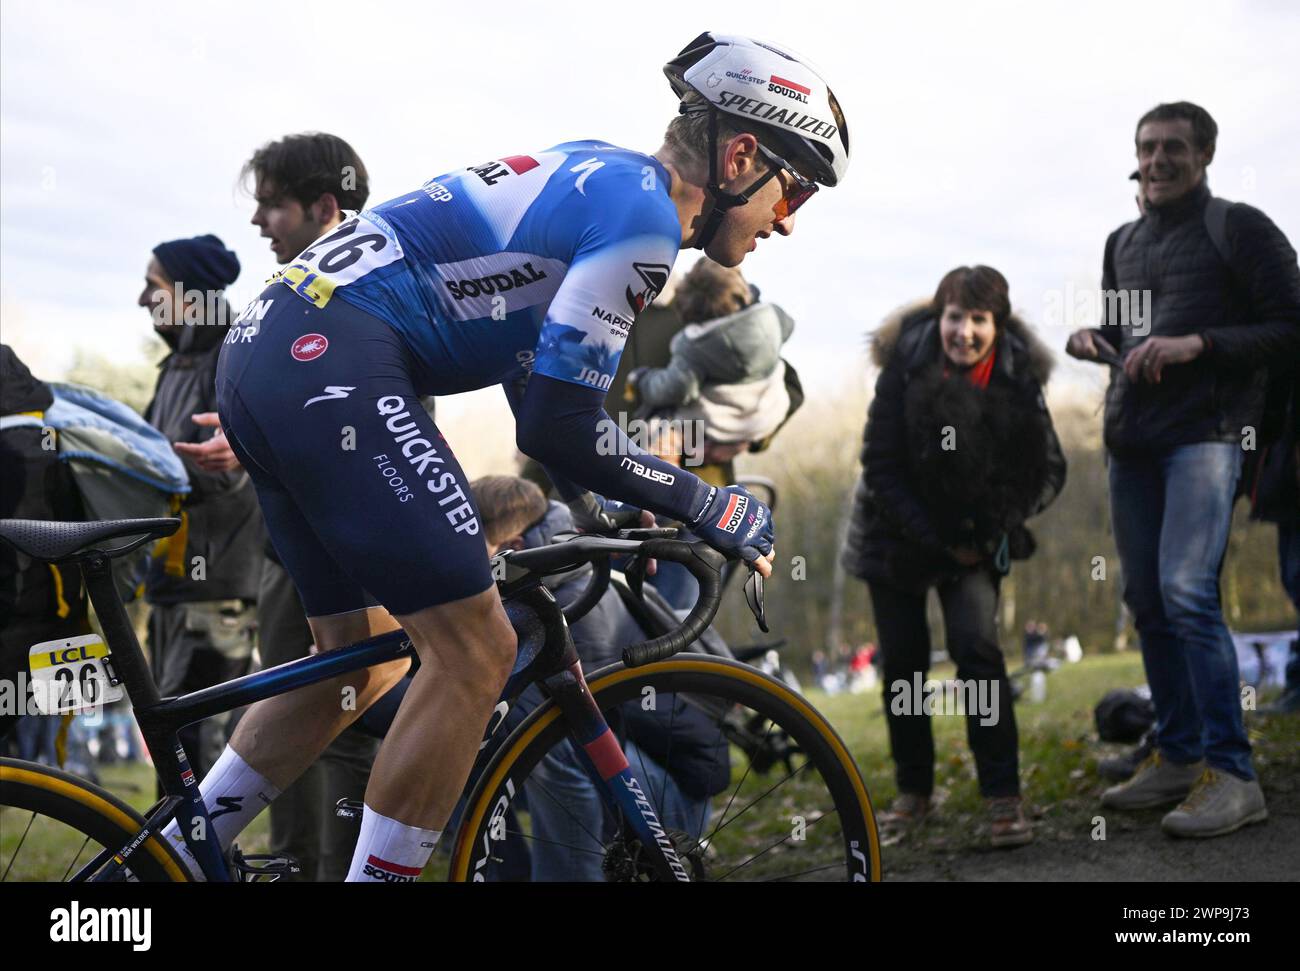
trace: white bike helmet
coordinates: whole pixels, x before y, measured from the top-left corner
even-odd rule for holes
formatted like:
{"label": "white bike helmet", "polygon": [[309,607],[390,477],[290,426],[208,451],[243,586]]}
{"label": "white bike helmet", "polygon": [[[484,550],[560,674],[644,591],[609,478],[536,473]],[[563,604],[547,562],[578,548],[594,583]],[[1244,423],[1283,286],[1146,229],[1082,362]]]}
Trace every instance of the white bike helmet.
{"label": "white bike helmet", "polygon": [[777,47],[745,37],[704,32],[663,68],[677,96],[682,98],[688,90],[695,90],[716,109],[736,116],[744,122],[770,133],[789,161],[801,163],[817,182],[830,188],[839,184],[847,170],[850,156],[847,124],[836,98],[821,75],[802,57]]}

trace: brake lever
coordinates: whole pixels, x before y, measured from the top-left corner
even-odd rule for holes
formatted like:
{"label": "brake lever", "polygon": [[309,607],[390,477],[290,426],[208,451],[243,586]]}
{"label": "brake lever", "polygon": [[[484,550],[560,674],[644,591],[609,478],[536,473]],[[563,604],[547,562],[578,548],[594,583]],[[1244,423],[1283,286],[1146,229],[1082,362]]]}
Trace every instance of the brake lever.
{"label": "brake lever", "polygon": [[646,559],[637,553],[626,560],[623,571],[628,587],[639,601],[643,599],[643,586],[645,578],[645,572],[647,565]]}
{"label": "brake lever", "polygon": [[766,621],[764,595],[764,582],[763,577],[758,571],[751,568],[750,575],[744,586],[744,590],[747,604],[754,616],[759,629],[764,633],[770,632]]}

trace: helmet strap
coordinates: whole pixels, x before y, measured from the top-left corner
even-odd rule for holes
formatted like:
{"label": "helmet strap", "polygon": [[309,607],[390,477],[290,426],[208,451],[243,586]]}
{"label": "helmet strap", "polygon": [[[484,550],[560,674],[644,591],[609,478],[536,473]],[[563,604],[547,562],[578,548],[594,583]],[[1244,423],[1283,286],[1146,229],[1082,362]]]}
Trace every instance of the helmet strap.
{"label": "helmet strap", "polygon": [[[717,173],[717,110],[709,105],[709,179],[707,188],[714,201],[692,248],[703,250],[713,239],[728,210],[746,204],[757,190],[777,173],[773,168],[768,174],[751,185],[747,191],[739,194],[727,192],[719,187]],[[682,103],[679,108],[680,113],[687,113],[688,104]]]}

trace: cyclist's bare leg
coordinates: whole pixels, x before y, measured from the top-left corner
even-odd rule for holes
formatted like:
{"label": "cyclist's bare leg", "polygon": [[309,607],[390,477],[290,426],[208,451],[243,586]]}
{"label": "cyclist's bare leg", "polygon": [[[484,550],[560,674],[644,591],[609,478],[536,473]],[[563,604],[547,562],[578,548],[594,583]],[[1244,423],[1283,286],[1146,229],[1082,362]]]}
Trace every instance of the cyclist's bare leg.
{"label": "cyclist's bare leg", "polygon": [[[409,635],[422,662],[373,765],[366,804],[386,817],[426,829],[442,829],[466,780],[488,719],[514,664],[517,640],[494,586],[481,594],[395,618],[381,608],[308,619],[320,650],[335,649],[401,626]],[[240,721],[229,745],[257,772],[282,791],[295,780],[341,731],[403,677],[410,663],[404,659],[346,675],[254,704]],[[355,709],[344,705],[344,686],[355,687]]]}
{"label": "cyclist's bare leg", "polygon": [[397,618],[414,643],[421,662],[373,766],[365,800],[367,807],[386,817],[426,830],[442,831],[463,788],[491,714],[516,660],[517,639],[494,586],[481,594]]}
{"label": "cyclist's bare leg", "polygon": [[[254,704],[240,719],[229,745],[255,770],[281,790],[287,788],[341,732],[402,678],[411,662],[406,657],[338,677]],[[335,649],[399,628],[398,622],[382,607],[374,607],[364,610],[308,619],[315,643],[321,652]]]}

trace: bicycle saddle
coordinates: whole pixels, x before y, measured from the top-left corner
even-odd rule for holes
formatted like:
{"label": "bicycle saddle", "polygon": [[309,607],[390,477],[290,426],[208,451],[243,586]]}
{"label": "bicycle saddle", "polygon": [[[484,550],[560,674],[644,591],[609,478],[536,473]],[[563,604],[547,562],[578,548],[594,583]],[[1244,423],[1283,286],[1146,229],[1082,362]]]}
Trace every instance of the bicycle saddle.
{"label": "bicycle saddle", "polygon": [[73,555],[81,551],[89,553],[94,550],[84,548],[107,540],[124,537],[140,537],[135,541],[107,549],[93,548],[111,557],[126,553],[155,538],[171,535],[181,524],[177,517],[76,522],[6,519],[0,520],[0,538],[20,552],[37,560],[51,562],[79,558]]}

